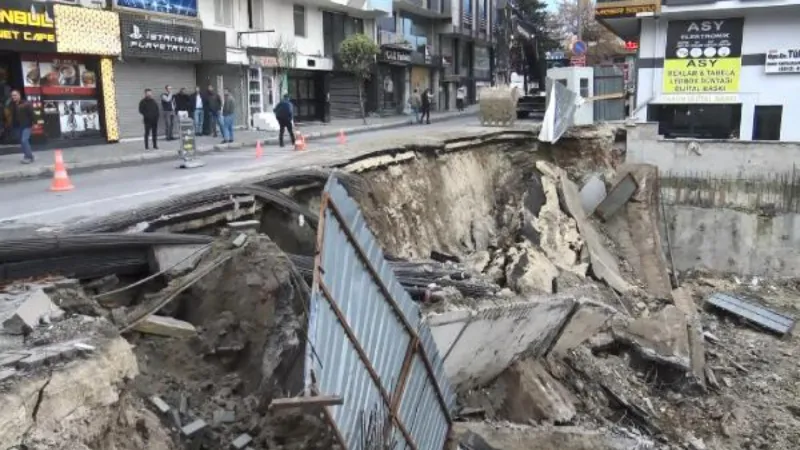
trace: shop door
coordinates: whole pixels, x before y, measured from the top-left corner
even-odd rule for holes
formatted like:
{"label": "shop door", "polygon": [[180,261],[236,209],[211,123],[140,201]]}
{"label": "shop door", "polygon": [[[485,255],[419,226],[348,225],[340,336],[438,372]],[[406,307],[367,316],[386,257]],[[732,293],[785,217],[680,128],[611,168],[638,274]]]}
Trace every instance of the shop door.
{"label": "shop door", "polygon": [[[193,92],[197,82],[194,65],[188,64],[178,64],[155,62],[126,61],[115,65],[116,93],[120,134],[121,138],[141,137],[143,133],[142,119],[138,112],[138,105],[143,96],[144,89],[149,88],[153,90],[154,96],[160,105],[159,97],[166,85],[171,85],[175,94],[182,87],[186,87],[188,92]],[[163,119],[159,124],[159,134],[164,135],[164,130]]]}
{"label": "shop door", "polygon": [[[0,52],[0,110],[3,114],[0,118],[0,146],[13,146],[17,143],[7,123],[6,108],[10,102],[10,95],[12,90],[23,90],[23,81],[22,70],[19,55],[12,53]],[[19,151],[15,146],[11,151]]]}
{"label": "shop door", "polygon": [[289,74],[288,91],[295,108],[295,121],[313,121],[318,119],[318,109],[317,88],[315,78],[306,76],[300,76]]}

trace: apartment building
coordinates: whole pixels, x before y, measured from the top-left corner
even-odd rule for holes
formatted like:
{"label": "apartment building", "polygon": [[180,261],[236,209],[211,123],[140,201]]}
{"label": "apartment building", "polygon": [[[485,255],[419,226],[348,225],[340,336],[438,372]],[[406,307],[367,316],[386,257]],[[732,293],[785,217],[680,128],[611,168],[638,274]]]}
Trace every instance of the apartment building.
{"label": "apartment building", "polygon": [[596,4],[597,16],[622,38],[638,40],[638,57],[636,73],[636,120],[659,123],[659,134],[667,138],[681,137],[723,139],[800,141],[800,128],[793,125],[800,119],[800,99],[794,94],[800,87],[800,44],[796,37],[800,19],[800,0],[629,0],[625,1],[601,1]]}

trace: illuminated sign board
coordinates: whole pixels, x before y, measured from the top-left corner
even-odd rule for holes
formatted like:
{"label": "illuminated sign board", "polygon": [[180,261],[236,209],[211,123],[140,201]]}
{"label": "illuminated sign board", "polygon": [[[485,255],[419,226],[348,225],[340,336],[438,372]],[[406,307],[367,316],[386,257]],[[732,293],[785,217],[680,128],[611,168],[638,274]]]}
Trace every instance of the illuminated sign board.
{"label": "illuminated sign board", "polygon": [[55,22],[52,4],[22,0],[1,0],[0,5],[0,50],[9,50],[29,52],[56,52]]}
{"label": "illuminated sign board", "polygon": [[619,2],[605,2],[597,4],[595,10],[595,16],[599,18],[618,18],[635,17],[641,13],[656,13],[659,9],[659,3],[654,1],[645,3],[625,1]]}

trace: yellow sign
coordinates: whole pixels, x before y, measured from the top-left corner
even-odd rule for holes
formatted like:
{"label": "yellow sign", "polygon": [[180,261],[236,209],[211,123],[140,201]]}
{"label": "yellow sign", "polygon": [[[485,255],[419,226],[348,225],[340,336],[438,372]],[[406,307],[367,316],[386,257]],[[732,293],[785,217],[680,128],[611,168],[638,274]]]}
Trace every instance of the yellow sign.
{"label": "yellow sign", "polygon": [[653,13],[657,12],[658,8],[656,4],[652,4],[648,5],[625,6],[615,7],[602,7],[600,6],[596,7],[595,12],[596,17],[609,18],[615,18],[634,17],[641,13]]}
{"label": "yellow sign", "polygon": [[741,57],[734,58],[702,58],[668,59],[664,61],[663,80],[663,93],[721,93],[738,92],[741,69]]}

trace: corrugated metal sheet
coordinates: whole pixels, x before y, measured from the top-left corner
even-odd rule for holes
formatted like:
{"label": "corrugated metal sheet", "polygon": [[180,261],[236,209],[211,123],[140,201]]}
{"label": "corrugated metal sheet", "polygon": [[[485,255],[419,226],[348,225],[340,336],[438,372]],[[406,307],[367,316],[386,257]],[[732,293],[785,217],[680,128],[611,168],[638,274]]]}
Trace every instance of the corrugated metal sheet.
{"label": "corrugated metal sheet", "polygon": [[[617,66],[599,66],[594,68],[594,95],[597,96],[612,94],[625,93],[624,76],[621,68]],[[621,120],[625,119],[625,97],[614,99],[597,100],[593,102],[594,116],[596,122],[607,121]]]}
{"label": "corrugated metal sheet", "polygon": [[391,436],[397,443],[396,449],[414,448],[422,450],[443,448],[450,426],[450,413],[455,405],[455,394],[445,375],[443,363],[428,327],[422,323],[419,309],[396,279],[378,243],[368,228],[361,211],[333,176],[326,185],[319,233],[318,252],[310,311],[305,380],[307,390],[329,395],[338,395],[344,398],[344,405],[329,407],[329,415],[348,450],[363,449],[364,417],[374,413],[384,422],[392,421]]}
{"label": "corrugated metal sheet", "polygon": [[722,293],[714,293],[706,301],[710,304],[716,307],[739,316],[757,325],[773,331],[779,334],[784,335],[792,331],[795,323],[794,319],[788,316],[774,312],[757,304],[745,301],[741,299]]}

